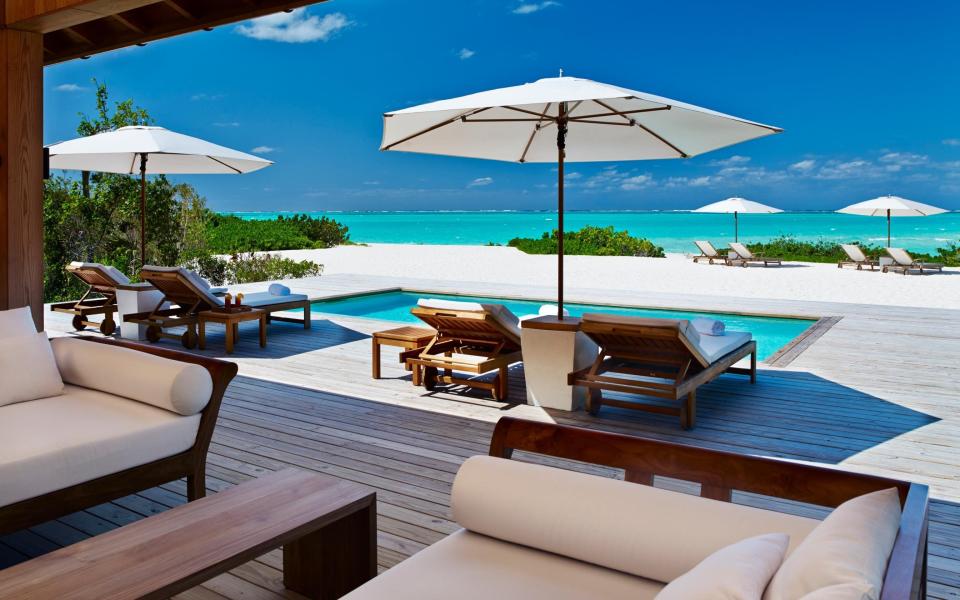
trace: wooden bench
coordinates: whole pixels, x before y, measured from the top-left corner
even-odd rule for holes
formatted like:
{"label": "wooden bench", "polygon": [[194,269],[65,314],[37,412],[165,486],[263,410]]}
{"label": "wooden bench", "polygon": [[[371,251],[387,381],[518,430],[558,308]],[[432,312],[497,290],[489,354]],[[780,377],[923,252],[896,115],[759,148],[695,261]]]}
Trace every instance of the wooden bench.
{"label": "wooden bench", "polygon": [[337,599],[376,575],[376,492],[359,484],[305,471],[283,470],[131,524],[0,571],[0,598],[114,599],[165,598],[184,591],[283,545],[284,587],[310,598]]}

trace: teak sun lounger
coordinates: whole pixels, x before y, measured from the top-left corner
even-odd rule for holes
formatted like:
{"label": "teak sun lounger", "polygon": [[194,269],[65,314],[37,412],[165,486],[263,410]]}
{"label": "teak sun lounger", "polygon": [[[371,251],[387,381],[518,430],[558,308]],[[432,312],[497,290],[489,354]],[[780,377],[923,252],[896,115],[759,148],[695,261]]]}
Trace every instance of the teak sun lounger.
{"label": "teak sun lounger", "polygon": [[907,275],[911,270],[916,270],[921,274],[932,271],[942,272],[943,264],[937,263],[928,263],[917,261],[911,257],[909,253],[904,249],[900,248],[885,248],[886,252],[894,262],[894,264],[884,265],[882,271],[885,273],[891,270],[900,270],[903,275]]}
{"label": "teak sun lounger", "polygon": [[[700,336],[688,320],[656,319],[597,314],[584,314],[579,328],[601,348],[592,366],[568,374],[569,385],[588,387],[587,411],[595,416],[603,404],[679,416],[682,428],[689,429],[696,424],[696,389],[724,373],[749,374],[751,384],[756,382],[756,344],[749,333],[728,331],[724,336]],[[603,391],[637,394],[667,400],[667,403],[620,400],[603,397]],[[734,367],[735,363],[750,355],[750,369]]]}
{"label": "teak sun lounger", "polygon": [[[117,310],[116,287],[130,283],[129,279],[114,267],[97,263],[72,262],[64,269],[89,287],[79,300],[52,304],[50,310],[74,315],[72,325],[77,330],[83,330],[88,326],[98,328],[103,335],[110,335],[117,329],[113,314]],[[91,315],[103,315],[102,321],[98,323],[90,320]],[[101,298],[90,298],[91,295],[99,295]]]}
{"label": "teak sun lounger", "polygon": [[[412,368],[415,385],[423,384],[429,391],[439,382],[462,385],[490,391],[495,400],[506,401],[508,394],[509,365],[522,361],[519,321],[510,311],[501,305],[433,300],[422,300],[410,312],[438,331],[435,336],[425,347],[407,351],[401,354],[401,359]],[[455,376],[455,371],[478,375],[497,371],[492,382]]]}
{"label": "teak sun lounger", "polygon": [[[216,295],[196,273],[181,267],[160,267],[147,265],[141,272],[141,278],[163,293],[164,297],[152,311],[125,316],[125,321],[148,326],[146,334],[149,341],[156,342],[162,338],[179,339],[184,347],[191,349],[197,345],[198,340],[197,327],[198,313],[225,305],[223,297]],[[300,323],[308,330],[311,325],[309,297],[303,294],[273,295],[266,291],[244,295],[243,304],[266,311],[268,324],[271,320]],[[303,318],[274,316],[270,313],[296,309],[303,309]],[[186,327],[186,331],[181,334],[166,333],[167,328]]]}
{"label": "teak sun lounger", "polygon": [[708,260],[709,264],[714,264],[714,260],[724,264],[728,264],[728,258],[726,253],[722,253],[715,248],[709,241],[694,241],[696,246],[700,250],[701,254],[693,257],[693,261],[696,263],[702,260]]}
{"label": "teak sun lounger", "polygon": [[840,244],[848,258],[845,260],[842,259],[838,261],[838,269],[848,265],[855,266],[857,270],[861,270],[865,266],[869,266],[871,270],[880,265],[878,259],[868,257],[858,245],[854,244]]}
{"label": "teak sun lounger", "polygon": [[780,258],[754,255],[744,244],[732,241],[729,245],[731,249],[737,256],[728,255],[727,265],[738,265],[746,268],[750,263],[762,263],[764,267],[771,265],[781,266],[782,262]]}

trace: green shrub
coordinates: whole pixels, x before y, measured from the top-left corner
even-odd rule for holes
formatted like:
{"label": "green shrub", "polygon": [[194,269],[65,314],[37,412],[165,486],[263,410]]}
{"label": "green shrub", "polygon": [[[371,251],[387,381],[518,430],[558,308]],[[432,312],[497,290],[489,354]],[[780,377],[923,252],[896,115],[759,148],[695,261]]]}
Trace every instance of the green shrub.
{"label": "green shrub", "polygon": [[207,222],[207,242],[210,250],[215,253],[226,254],[243,252],[269,251],[295,249],[326,248],[349,243],[348,227],[328,217],[314,218],[303,214],[285,218],[281,216],[274,220],[247,220],[231,215],[213,215]]}
{"label": "green shrub", "polygon": [[[788,261],[817,262],[831,263],[848,258],[840,244],[821,240],[814,242],[801,241],[791,236],[781,236],[765,243],[748,244],[748,248],[754,253],[767,256],[778,257]],[[953,243],[945,248],[938,248],[936,254],[910,252],[912,256],[917,260],[929,262],[939,262],[949,266],[960,266],[960,243]],[[851,242],[860,246],[866,255],[870,257],[886,256],[882,246]]]}
{"label": "green shrub", "polygon": [[233,254],[229,259],[212,256],[203,257],[193,260],[188,266],[215,285],[222,285],[304,278],[321,275],[324,266],[309,260],[299,261],[277,255],[262,253]]}
{"label": "green shrub", "polygon": [[[564,236],[564,252],[568,255],[624,256],[664,257],[664,249],[643,238],[633,237],[626,231],[615,231],[613,226],[604,227],[586,226],[580,230],[567,232]],[[513,238],[507,244],[529,254],[556,254],[558,246],[557,231],[550,233],[544,233],[541,238]]]}

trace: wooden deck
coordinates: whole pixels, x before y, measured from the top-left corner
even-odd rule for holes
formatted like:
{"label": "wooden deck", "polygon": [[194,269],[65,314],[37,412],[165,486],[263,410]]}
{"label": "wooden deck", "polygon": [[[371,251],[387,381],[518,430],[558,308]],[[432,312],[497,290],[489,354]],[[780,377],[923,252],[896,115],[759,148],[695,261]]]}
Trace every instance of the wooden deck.
{"label": "wooden deck", "polygon": [[[259,349],[252,326],[244,327],[234,356],[241,372],[227,393],[209,457],[208,487],[214,491],[289,465],[358,481],[377,488],[379,500],[379,564],[385,569],[457,529],[448,511],[450,484],[461,461],[486,450],[493,424],[502,415],[542,419],[735,451],[819,463],[924,482],[931,485],[933,496],[929,577],[931,597],[960,598],[960,426],[960,384],[955,371],[960,355],[960,311],[611,292],[569,288],[568,301],[835,318],[831,328],[791,354],[787,368],[761,364],[758,384],[750,387],[741,376],[725,376],[700,390],[697,428],[682,432],[674,418],[606,408],[598,418],[518,404],[504,404],[458,389],[427,393],[410,385],[409,376],[394,360],[396,349],[384,347],[383,380],[370,380],[370,333],[394,323],[314,313],[313,331],[280,322],[271,326],[267,351]],[[184,502],[184,483],[176,482],[0,538],[0,566],[22,560]],[[319,297],[395,288],[541,299],[553,296],[550,289],[517,286],[334,276],[299,281],[295,287]],[[191,598],[266,598],[293,597],[281,589],[280,556],[276,551],[182,595]],[[222,356],[222,333],[214,327],[205,355]],[[511,391],[513,402],[524,400],[522,368],[517,367]],[[68,319],[48,314],[48,331],[68,332]],[[784,510],[809,510],[779,505]]]}

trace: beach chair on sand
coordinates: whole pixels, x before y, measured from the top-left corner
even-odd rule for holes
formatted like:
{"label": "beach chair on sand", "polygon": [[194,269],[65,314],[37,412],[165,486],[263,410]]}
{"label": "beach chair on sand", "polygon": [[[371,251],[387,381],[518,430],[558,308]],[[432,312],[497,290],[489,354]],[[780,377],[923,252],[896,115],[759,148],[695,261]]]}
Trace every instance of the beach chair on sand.
{"label": "beach chair on sand", "polygon": [[727,265],[737,265],[745,267],[752,263],[757,264],[762,263],[764,267],[771,265],[781,266],[782,262],[780,258],[754,255],[744,244],[732,241],[729,245],[732,251],[737,256],[728,253]]}
{"label": "beach chair on sand", "polygon": [[[688,320],[657,319],[595,314],[584,314],[579,328],[601,348],[592,366],[568,374],[568,384],[588,388],[587,411],[595,416],[604,405],[680,416],[680,425],[687,430],[696,424],[696,389],[724,373],[749,374],[751,384],[756,382],[756,343],[750,333],[729,331],[723,336],[700,335]],[[604,391],[645,396],[648,400],[619,399],[604,397]],[[750,368],[734,367],[735,363],[750,355]]]}
{"label": "beach chair on sand", "polygon": [[[78,301],[54,303],[50,307],[52,311],[74,315],[72,325],[77,330],[82,330],[89,326],[97,328],[104,335],[112,335],[116,328],[116,323],[112,315],[117,311],[116,286],[129,284],[130,280],[124,274],[114,267],[97,263],[73,262],[66,266],[65,270],[83,282],[89,288]],[[93,315],[103,315],[103,319],[98,323],[89,319]]]}
{"label": "beach chair on sand", "polygon": [[[400,357],[412,369],[415,386],[421,384],[431,391],[438,382],[461,385],[490,391],[495,400],[506,401],[508,396],[509,366],[522,360],[521,349],[521,332],[518,318],[502,305],[421,299],[411,312],[438,332],[426,346],[404,352]],[[476,376],[496,371],[493,381],[479,380]],[[457,372],[470,374],[475,377],[456,376]]]}
{"label": "beach chair on sand", "polygon": [[885,248],[886,252],[894,262],[888,265],[884,265],[882,271],[885,273],[891,270],[900,270],[905,276],[912,270],[919,271],[920,274],[933,271],[942,272],[943,264],[937,263],[927,263],[914,260],[905,249],[899,248]]}
{"label": "beach chair on sand", "polygon": [[[148,326],[146,333],[148,341],[155,342],[162,338],[179,339],[184,347],[191,349],[197,345],[197,313],[225,305],[223,297],[215,294],[204,280],[194,272],[181,267],[160,267],[147,265],[141,272],[141,279],[151,284],[165,296],[151,311],[124,316],[124,321]],[[307,330],[311,327],[309,297],[302,294],[275,295],[265,291],[244,295],[243,304],[268,312],[267,321],[273,320],[302,323]],[[270,313],[297,309],[303,309],[303,318],[274,316]],[[182,333],[166,333],[166,329],[186,326],[186,331]]]}
{"label": "beach chair on sand", "polygon": [[725,264],[727,263],[727,254],[719,251],[708,241],[694,241],[696,246],[700,250],[701,254],[693,257],[693,261],[696,263],[702,260],[708,260],[709,264],[714,264],[715,261]]}
{"label": "beach chair on sand", "polygon": [[857,270],[861,270],[865,266],[869,266],[871,270],[880,265],[878,259],[868,257],[858,245],[854,244],[840,244],[847,256],[846,260],[842,259],[838,261],[838,269],[848,265],[855,266]]}

